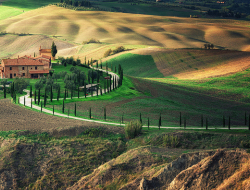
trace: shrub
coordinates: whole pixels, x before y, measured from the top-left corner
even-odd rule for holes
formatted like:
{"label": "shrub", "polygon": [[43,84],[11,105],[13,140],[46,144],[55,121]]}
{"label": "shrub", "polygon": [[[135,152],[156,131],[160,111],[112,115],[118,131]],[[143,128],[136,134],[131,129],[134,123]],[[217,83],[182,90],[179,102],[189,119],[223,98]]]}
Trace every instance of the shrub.
{"label": "shrub", "polygon": [[126,49],[122,46],[120,46],[115,49],[113,51],[114,54],[124,51]]}
{"label": "shrub", "polygon": [[166,135],[164,136],[163,137],[163,145],[167,147],[175,148],[179,146],[180,142],[179,144],[179,140],[177,136],[170,135]]}
{"label": "shrub", "polygon": [[126,138],[131,139],[137,136],[141,133],[142,127],[142,123],[138,120],[133,120],[135,121],[131,121],[125,125],[125,132]]}
{"label": "shrub", "polygon": [[109,57],[107,56],[111,55],[112,51],[113,50],[109,49],[104,53],[104,57]]}

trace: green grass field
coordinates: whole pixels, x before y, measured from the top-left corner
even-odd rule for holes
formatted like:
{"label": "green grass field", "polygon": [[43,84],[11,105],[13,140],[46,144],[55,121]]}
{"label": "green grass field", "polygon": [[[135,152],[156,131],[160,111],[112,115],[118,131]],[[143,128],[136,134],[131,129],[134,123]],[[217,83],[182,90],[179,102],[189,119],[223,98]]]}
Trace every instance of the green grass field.
{"label": "green grass field", "polygon": [[19,9],[20,8],[15,8],[7,6],[0,6],[0,20],[2,20],[6,19],[10,17],[13,17],[19,15],[23,13],[23,10]]}
{"label": "green grass field", "polygon": [[[163,75],[159,71],[157,68],[151,55],[139,55],[135,54],[127,53],[111,59],[109,60],[108,61],[108,67],[111,68],[111,64],[113,69],[113,70],[118,69],[119,64],[120,64],[124,71],[124,74],[131,76],[140,77],[153,77],[151,78],[158,77],[163,77]],[[103,63],[103,67],[105,67],[105,64],[107,63]]]}
{"label": "green grass field", "polygon": [[16,8],[21,9],[25,11],[27,11],[39,8],[40,7],[45,6],[49,4],[61,2],[58,0],[8,0],[1,3],[5,6],[7,6]]}

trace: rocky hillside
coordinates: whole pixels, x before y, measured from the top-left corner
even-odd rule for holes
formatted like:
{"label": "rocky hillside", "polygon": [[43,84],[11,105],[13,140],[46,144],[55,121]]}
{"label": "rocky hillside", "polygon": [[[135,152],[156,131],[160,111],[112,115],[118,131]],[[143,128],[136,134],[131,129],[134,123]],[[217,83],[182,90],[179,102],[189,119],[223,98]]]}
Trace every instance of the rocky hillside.
{"label": "rocky hillside", "polygon": [[165,163],[160,165],[148,154],[145,156],[148,151],[147,148],[140,150],[132,150],[105,164],[96,169],[92,174],[84,177],[74,185],[67,190],[86,189],[113,189],[112,188],[123,190],[138,190],[161,189],[173,190],[198,189],[249,189],[250,187],[250,155],[243,151],[239,150],[222,150],[191,153],[182,155],[170,163]]}

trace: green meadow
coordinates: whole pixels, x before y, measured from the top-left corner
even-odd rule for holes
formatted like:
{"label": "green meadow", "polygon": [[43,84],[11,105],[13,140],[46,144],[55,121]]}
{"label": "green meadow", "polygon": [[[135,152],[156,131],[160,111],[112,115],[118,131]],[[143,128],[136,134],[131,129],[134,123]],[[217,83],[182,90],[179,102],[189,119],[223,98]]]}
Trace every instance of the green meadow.
{"label": "green meadow", "polygon": [[[109,69],[110,68],[112,68],[112,70],[118,69],[119,64],[120,64],[124,71],[124,74],[131,76],[138,77],[153,77],[151,78],[158,77],[156,78],[164,77],[161,72],[157,69],[156,65],[151,55],[142,55],[127,53],[128,54],[123,54],[117,57],[110,59],[107,61]],[[105,67],[105,64],[107,63],[103,63],[103,67]]]}

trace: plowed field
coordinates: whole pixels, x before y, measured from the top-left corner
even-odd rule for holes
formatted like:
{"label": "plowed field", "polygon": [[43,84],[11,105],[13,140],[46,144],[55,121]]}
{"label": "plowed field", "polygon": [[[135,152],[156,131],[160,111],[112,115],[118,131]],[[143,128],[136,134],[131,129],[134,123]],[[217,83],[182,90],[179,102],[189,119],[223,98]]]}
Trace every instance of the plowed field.
{"label": "plowed field", "polygon": [[62,128],[67,127],[81,126],[88,127],[105,127],[116,130],[114,131],[119,131],[120,129],[119,128],[105,125],[88,122],[75,120],[53,116],[29,110],[20,106],[13,104],[8,100],[0,100],[0,108],[1,106],[0,113],[1,117],[0,122],[0,131],[19,130],[42,131],[44,131]]}

